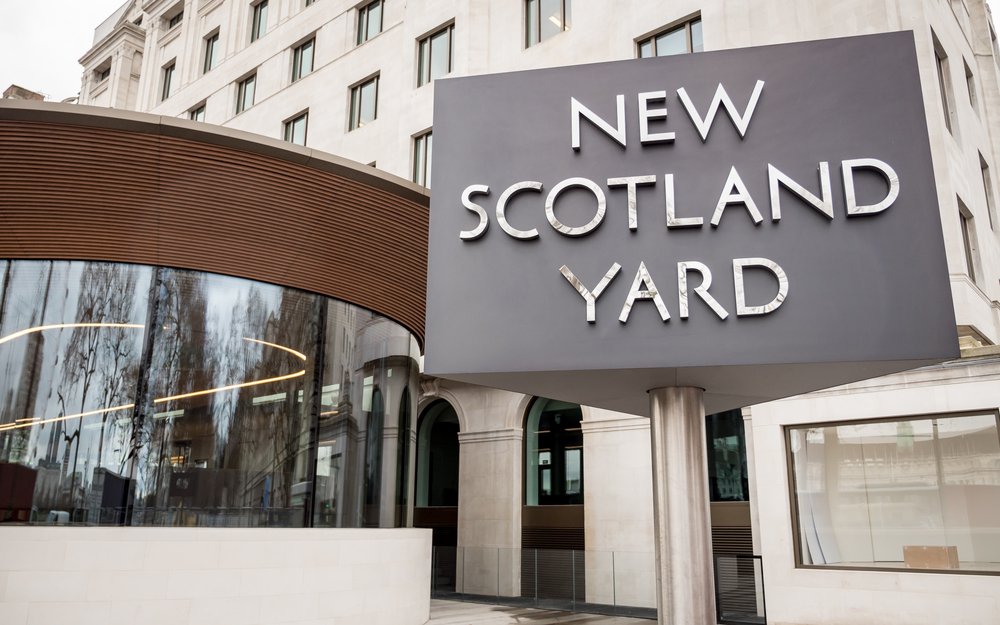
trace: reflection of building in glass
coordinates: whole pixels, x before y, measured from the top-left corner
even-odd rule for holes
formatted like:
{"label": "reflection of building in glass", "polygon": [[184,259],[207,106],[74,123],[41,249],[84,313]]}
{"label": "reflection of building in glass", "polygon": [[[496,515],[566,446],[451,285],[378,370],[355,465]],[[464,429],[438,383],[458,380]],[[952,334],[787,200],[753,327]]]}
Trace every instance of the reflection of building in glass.
{"label": "reflection of building in glass", "polygon": [[[0,366],[11,373],[2,394],[18,400],[4,412],[0,433],[6,460],[39,472],[30,506],[18,503],[17,515],[30,508],[29,521],[44,522],[53,511],[67,513],[71,522],[148,525],[263,526],[390,526],[395,523],[394,498],[381,495],[382,464],[396,458],[383,453],[383,428],[396,425],[398,402],[390,412],[383,407],[383,394],[399,402],[413,380],[415,342],[401,326],[349,304],[291,289],[208,274],[155,267],[104,263],[3,261]],[[388,476],[397,475],[392,461]]]}

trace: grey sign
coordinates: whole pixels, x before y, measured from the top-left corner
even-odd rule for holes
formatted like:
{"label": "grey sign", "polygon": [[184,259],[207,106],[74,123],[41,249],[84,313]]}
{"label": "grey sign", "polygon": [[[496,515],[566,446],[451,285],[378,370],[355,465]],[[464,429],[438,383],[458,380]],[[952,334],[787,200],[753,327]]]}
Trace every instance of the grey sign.
{"label": "grey sign", "polygon": [[649,411],[645,390],[676,385],[703,387],[708,412],[737,407],[924,365],[957,356],[956,330],[912,32],[896,33],[436,81],[425,369],[429,374],[638,414]]}

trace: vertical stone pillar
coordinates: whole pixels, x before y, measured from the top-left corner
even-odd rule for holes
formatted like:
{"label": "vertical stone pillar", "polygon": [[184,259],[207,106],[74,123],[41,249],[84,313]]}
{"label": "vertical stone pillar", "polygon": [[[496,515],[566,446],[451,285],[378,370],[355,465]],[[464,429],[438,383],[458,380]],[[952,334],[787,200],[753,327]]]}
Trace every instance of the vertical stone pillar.
{"label": "vertical stone pillar", "polygon": [[650,422],[653,480],[654,527],[656,562],[658,622],[662,625],[713,625],[717,623],[715,604],[713,565],[711,553],[711,527],[707,475],[703,389],[691,387],[670,387],[650,390]]}
{"label": "vertical stone pillar", "polygon": [[510,597],[520,596],[520,557],[522,453],[523,430],[519,429],[498,429],[500,430],[460,432],[458,536],[459,558],[459,587],[464,593]]}

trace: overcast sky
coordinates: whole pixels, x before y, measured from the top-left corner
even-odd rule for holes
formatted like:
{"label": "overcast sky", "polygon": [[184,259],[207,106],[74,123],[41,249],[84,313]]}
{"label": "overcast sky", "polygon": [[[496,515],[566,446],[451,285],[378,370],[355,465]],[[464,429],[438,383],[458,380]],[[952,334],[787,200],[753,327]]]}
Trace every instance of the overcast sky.
{"label": "overcast sky", "polygon": [[82,70],[77,61],[92,45],[94,29],[107,17],[123,4],[124,0],[0,0],[0,92],[12,83],[45,94],[51,100],[60,100],[78,95]]}
{"label": "overcast sky", "polygon": [[83,68],[76,61],[92,47],[94,30],[101,22],[123,4],[125,0],[0,0],[0,92],[13,83],[41,93],[56,101],[78,95]]}

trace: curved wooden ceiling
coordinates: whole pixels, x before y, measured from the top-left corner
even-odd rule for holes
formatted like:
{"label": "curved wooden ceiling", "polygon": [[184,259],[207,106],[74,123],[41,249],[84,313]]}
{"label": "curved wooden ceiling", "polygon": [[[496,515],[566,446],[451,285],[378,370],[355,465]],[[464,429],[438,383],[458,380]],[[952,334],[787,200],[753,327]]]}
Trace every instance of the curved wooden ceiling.
{"label": "curved wooden ceiling", "polygon": [[306,290],[362,306],[402,323],[423,343],[428,216],[428,195],[421,187],[360,164],[255,135],[185,120],[82,106],[16,102],[0,100],[0,258],[97,260],[166,266],[231,275]]}

